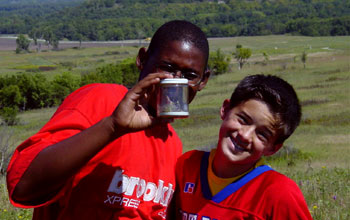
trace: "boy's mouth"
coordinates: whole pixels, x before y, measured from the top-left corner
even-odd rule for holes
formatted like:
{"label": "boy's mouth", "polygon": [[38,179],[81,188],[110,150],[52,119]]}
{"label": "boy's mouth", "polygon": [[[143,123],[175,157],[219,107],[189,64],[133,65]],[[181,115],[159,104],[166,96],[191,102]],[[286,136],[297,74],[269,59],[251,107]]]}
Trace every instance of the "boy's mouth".
{"label": "boy's mouth", "polygon": [[237,142],[236,142],[231,136],[230,139],[234,146],[235,150],[240,151],[240,152],[247,151],[247,150],[239,146]]}

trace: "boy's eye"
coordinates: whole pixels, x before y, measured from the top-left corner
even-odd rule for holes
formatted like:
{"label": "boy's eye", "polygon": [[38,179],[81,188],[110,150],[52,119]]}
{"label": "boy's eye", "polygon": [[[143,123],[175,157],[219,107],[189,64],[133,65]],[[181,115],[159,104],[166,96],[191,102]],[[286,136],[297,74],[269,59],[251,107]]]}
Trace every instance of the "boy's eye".
{"label": "boy's eye", "polygon": [[167,64],[162,64],[164,65],[160,65],[159,68],[160,69],[163,71],[170,73],[175,72],[173,67],[171,65]]}
{"label": "boy's eye", "polygon": [[238,115],[238,120],[240,123],[246,125],[244,124],[248,124],[248,122],[246,118],[240,115]]}
{"label": "boy's eye", "polygon": [[265,142],[266,140],[267,142],[267,137],[263,134],[261,133],[259,133],[257,134],[259,139]]}
{"label": "boy's eye", "polygon": [[195,84],[200,80],[200,76],[196,73],[192,71],[180,70],[176,68],[170,64],[164,63],[161,64],[157,66],[159,72],[160,69],[160,71],[168,73],[173,74],[173,75],[178,74],[179,71],[181,73],[180,77],[188,79],[191,82],[189,83]]}
{"label": "boy's eye", "polygon": [[257,135],[260,140],[264,142],[268,142],[268,141],[270,137],[270,135],[265,132],[257,132]]}
{"label": "boy's eye", "polygon": [[183,75],[183,77],[189,80],[193,80],[199,78],[198,74],[197,74],[193,72],[184,72]]}

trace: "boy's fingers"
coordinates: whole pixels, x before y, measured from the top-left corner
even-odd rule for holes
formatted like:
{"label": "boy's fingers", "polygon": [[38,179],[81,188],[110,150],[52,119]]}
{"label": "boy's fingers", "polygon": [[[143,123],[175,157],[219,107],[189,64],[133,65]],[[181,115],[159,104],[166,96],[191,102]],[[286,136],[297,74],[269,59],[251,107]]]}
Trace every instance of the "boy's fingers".
{"label": "boy's fingers", "polygon": [[162,79],[169,78],[173,76],[171,74],[159,73],[153,73],[148,75],[140,81],[135,85],[135,88],[139,88],[143,89],[149,87],[149,86],[157,83]]}
{"label": "boy's fingers", "polygon": [[[172,76],[171,74],[159,73],[153,73],[148,75],[140,81],[132,88],[130,93],[128,94],[132,97],[129,97],[134,100],[140,99],[145,93],[153,91],[153,90],[152,86],[160,82],[161,79],[173,77]],[[147,94],[146,97],[144,98],[147,98]]]}

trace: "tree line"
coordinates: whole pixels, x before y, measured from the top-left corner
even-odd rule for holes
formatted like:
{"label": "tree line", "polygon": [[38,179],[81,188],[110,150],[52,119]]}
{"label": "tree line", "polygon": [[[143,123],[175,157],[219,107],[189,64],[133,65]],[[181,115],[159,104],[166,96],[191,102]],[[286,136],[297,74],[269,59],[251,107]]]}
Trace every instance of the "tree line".
{"label": "tree line", "polygon": [[175,19],[186,19],[200,26],[209,37],[222,37],[245,36],[279,34],[294,34],[310,36],[321,36],[350,35],[350,1],[342,0],[258,0],[254,1],[228,0],[222,1],[210,0],[195,1],[191,0],[87,0],[82,2],[76,1],[69,3],[65,2],[53,4],[14,4],[5,6],[0,4],[0,34],[30,34],[31,37],[42,38],[52,34],[57,41],[62,39],[75,40],[94,40],[92,41],[135,39],[150,37],[159,26],[167,21]]}

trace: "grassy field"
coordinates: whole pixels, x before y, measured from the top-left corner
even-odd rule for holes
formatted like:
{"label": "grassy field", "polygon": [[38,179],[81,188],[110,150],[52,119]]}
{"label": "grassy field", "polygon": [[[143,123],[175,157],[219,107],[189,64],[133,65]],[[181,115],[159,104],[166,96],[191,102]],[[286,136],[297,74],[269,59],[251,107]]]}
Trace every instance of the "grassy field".
{"label": "grassy field", "polygon": [[[273,167],[293,179],[300,187],[303,192],[314,219],[337,219],[341,220],[350,219],[350,105],[350,36],[342,37],[266,36],[262,37],[249,37],[210,39],[210,45],[212,52],[219,48],[228,55],[232,53],[237,43],[252,49],[253,55],[249,61],[240,71],[235,60],[231,60],[229,73],[212,77],[204,90],[198,93],[196,98],[190,106],[190,118],[176,120],[173,124],[184,144],[184,151],[195,149],[210,149],[215,147],[220,124],[219,109],[224,99],[229,98],[235,86],[244,76],[261,73],[278,75],[292,84],[295,88],[302,103],[303,111],[302,123],[291,138],[286,142],[282,152],[267,160]],[[55,64],[57,68],[46,73],[54,75],[62,71],[71,71],[78,74],[88,71],[92,71],[97,66],[136,55],[138,49],[134,47],[110,47],[104,48],[67,49],[55,52],[46,52],[16,55],[10,51],[0,51],[0,74],[12,74],[19,71],[21,66]],[[13,131],[11,142],[13,147],[38,130],[48,120],[55,110],[54,108],[24,112],[20,115],[22,124],[7,129]],[[2,175],[0,179],[0,219],[30,219],[31,210],[16,209],[9,204],[5,185],[5,179]],[[305,69],[300,59],[302,51],[308,52]],[[269,53],[270,58],[268,62],[263,63],[263,52]],[[59,63],[70,62],[75,64],[68,68]]]}
{"label": "grassy field", "polygon": [[119,46],[109,47],[101,45],[101,47],[96,47],[96,45],[88,44],[80,49],[75,47],[61,49],[57,51],[43,50],[38,53],[34,52],[30,53],[15,54],[15,51],[1,50],[1,39],[0,41],[0,75],[9,74],[14,74],[20,72],[41,72],[45,74],[50,78],[57,74],[60,74],[64,72],[70,72],[76,74],[84,74],[94,70],[98,67],[106,64],[119,62],[128,57],[135,57],[138,51],[138,47],[130,46]]}

